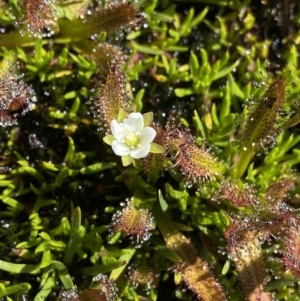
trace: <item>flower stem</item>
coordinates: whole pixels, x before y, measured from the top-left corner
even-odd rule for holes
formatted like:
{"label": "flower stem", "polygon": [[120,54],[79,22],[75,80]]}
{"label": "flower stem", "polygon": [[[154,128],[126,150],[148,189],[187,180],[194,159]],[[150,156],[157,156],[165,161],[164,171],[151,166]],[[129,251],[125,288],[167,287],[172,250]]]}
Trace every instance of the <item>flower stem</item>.
{"label": "flower stem", "polygon": [[238,160],[234,168],[233,175],[234,179],[240,179],[243,175],[247,169],[252,158],[254,154],[254,152],[253,148],[250,148],[250,147],[245,150],[244,148],[240,150],[240,152]]}
{"label": "flower stem", "polygon": [[[13,31],[13,32],[2,34],[0,38],[0,47],[13,48],[18,47],[22,47],[33,46],[38,39],[39,38],[33,37],[31,37],[27,35],[23,36],[17,31]],[[48,41],[47,40],[43,40],[43,44],[48,43]]]}

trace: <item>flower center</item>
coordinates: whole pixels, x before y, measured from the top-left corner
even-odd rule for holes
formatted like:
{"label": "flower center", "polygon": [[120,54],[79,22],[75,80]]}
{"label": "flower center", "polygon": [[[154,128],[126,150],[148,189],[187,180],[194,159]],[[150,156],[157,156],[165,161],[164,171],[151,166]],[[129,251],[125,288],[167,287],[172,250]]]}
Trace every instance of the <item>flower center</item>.
{"label": "flower center", "polygon": [[130,133],[126,135],[125,139],[125,143],[132,149],[137,148],[135,147],[140,147],[140,134],[139,132],[135,133],[131,132]]}

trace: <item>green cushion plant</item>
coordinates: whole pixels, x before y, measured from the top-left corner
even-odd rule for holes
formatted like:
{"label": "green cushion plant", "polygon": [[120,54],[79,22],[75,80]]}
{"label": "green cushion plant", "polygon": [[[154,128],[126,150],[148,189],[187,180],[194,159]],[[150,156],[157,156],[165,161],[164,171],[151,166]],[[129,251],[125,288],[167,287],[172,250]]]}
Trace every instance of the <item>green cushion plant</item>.
{"label": "green cushion plant", "polygon": [[298,300],[300,269],[300,239],[298,169],[300,161],[298,126],[300,120],[298,105],[300,75],[298,70],[299,8],[293,1],[279,2],[273,7],[267,3],[252,3],[248,1],[170,1],[65,1],[24,0],[3,2],[0,6],[0,69],[0,150],[0,296],[1,300],[50,300],[73,301],[132,300],[192,300],[197,298],[205,301],[242,300]]}

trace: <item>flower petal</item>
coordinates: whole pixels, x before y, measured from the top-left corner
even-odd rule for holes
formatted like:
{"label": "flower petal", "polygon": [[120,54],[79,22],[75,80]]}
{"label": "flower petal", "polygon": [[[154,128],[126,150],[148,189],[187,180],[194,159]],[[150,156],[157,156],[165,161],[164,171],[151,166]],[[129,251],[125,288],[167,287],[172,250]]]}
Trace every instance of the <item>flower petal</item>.
{"label": "flower petal", "polygon": [[116,140],[115,139],[112,143],[112,148],[114,153],[119,156],[125,156],[129,154],[130,154],[131,150],[127,145]]}
{"label": "flower petal", "polygon": [[116,119],[115,119],[111,121],[110,126],[111,131],[114,137],[115,136],[116,136],[120,130],[119,124]]}
{"label": "flower petal", "polygon": [[156,135],[156,131],[152,128],[151,127],[147,127],[143,129],[141,133],[140,144],[143,146],[152,142]]}
{"label": "flower petal", "polygon": [[128,118],[125,118],[123,121],[124,124],[130,128],[127,128],[131,131],[136,132],[140,132],[143,130],[144,126],[144,122],[143,115],[140,113],[130,113],[128,116]]}
{"label": "flower petal", "polygon": [[111,131],[116,140],[121,141],[124,139],[125,135],[125,133],[124,124],[120,123],[120,125],[115,119],[111,121],[110,125]]}
{"label": "flower petal", "polygon": [[130,153],[131,156],[136,159],[143,158],[147,156],[150,150],[150,144],[146,144],[148,145],[143,145],[142,147],[132,150]]}

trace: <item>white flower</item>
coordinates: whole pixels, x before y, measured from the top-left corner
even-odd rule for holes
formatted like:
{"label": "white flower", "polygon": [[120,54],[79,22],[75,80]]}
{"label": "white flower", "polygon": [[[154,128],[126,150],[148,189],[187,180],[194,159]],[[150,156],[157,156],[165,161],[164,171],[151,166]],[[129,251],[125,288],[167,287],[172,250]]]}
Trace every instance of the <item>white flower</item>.
{"label": "white flower", "polygon": [[125,166],[130,164],[134,159],[138,159],[143,158],[147,156],[149,152],[163,152],[163,147],[156,144],[152,142],[156,135],[156,131],[152,127],[147,126],[150,125],[153,119],[153,113],[148,113],[143,115],[140,113],[130,113],[127,118],[123,118],[123,122],[119,123],[116,119],[112,120],[110,125],[111,129],[112,135],[108,135],[103,139],[107,144],[111,145],[114,153],[119,156],[122,156],[123,165]]}
{"label": "white flower", "polygon": [[119,156],[124,156],[129,155],[136,159],[146,157],[150,150],[150,144],[156,136],[156,133],[154,129],[150,127],[144,127],[144,121],[143,117],[141,113],[130,113],[128,117],[123,120],[123,123],[118,123],[116,119],[111,122],[111,129],[112,133],[115,138],[112,144],[112,148],[115,154]]}

